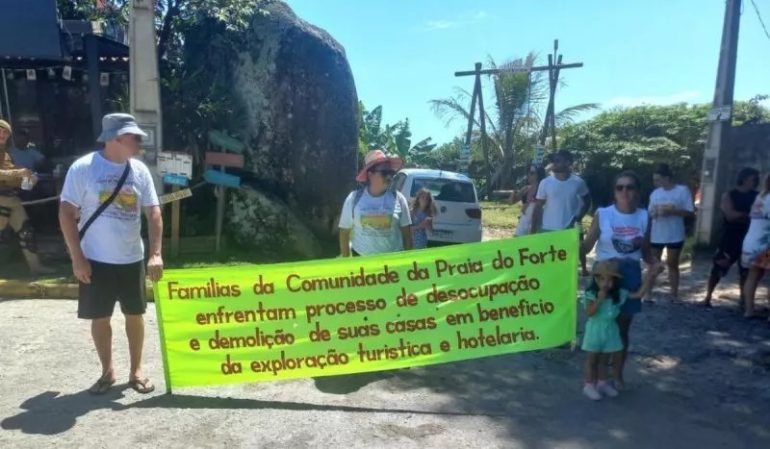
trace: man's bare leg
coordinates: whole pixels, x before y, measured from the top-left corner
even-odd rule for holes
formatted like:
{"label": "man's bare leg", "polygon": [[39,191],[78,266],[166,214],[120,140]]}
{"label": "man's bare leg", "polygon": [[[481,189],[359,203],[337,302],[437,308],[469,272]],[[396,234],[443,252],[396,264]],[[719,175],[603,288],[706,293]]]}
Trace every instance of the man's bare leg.
{"label": "man's bare leg", "polygon": [[108,380],[113,380],[115,379],[112,361],[112,330],[110,321],[111,317],[95,319],[91,321],[91,332],[95,347],[102,365],[102,378]]}
{"label": "man's bare leg", "polygon": [[144,338],[144,321],[142,315],[125,315],[126,321],[126,333],[128,338],[130,355],[130,364],[129,385],[136,391],[143,394],[151,393],[155,390],[155,386],[144,375],[142,368],[142,357]]}
{"label": "man's bare leg", "polygon": [[143,379],[142,367],[141,369],[144,338],[144,332],[145,334],[143,315],[125,315],[126,327],[126,332],[128,340],[130,356],[130,364],[129,379]]}

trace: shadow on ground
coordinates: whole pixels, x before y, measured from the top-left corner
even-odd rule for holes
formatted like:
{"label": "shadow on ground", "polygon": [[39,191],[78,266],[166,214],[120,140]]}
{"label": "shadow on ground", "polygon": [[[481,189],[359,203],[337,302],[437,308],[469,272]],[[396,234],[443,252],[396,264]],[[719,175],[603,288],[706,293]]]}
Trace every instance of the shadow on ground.
{"label": "shadow on ground", "polygon": [[26,410],[15,416],[3,419],[0,423],[0,428],[7,430],[19,430],[27,434],[52,435],[63,433],[75,426],[77,419],[95,410],[108,409],[115,411],[123,410],[127,407],[116,401],[124,397],[123,392],[129,387],[125,385],[119,388],[113,388],[107,394],[100,396],[91,395],[87,390],[72,395],[62,395],[58,392],[50,391],[42,393],[23,402],[19,408]]}

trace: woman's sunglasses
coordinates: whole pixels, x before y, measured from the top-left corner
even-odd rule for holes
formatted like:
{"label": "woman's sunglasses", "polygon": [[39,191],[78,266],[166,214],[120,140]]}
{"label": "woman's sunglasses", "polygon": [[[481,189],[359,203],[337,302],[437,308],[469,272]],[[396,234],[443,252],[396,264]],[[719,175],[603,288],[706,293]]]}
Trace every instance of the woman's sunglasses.
{"label": "woman's sunglasses", "polygon": [[389,176],[393,176],[396,172],[394,170],[388,169],[373,169],[375,170],[370,170],[370,173],[377,173],[385,177]]}
{"label": "woman's sunglasses", "polygon": [[625,191],[623,190],[631,192],[636,190],[636,186],[633,184],[619,184],[615,186],[615,191],[620,192]]}

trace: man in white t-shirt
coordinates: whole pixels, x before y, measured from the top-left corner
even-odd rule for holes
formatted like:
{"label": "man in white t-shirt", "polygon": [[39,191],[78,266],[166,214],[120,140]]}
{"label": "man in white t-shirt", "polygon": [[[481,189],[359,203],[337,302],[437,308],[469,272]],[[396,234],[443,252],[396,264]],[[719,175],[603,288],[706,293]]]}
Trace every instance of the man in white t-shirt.
{"label": "man in white t-shirt", "polygon": [[102,374],[89,391],[93,394],[105,394],[116,381],[112,360],[112,330],[110,322],[115,303],[119,302],[125,318],[130,355],[129,385],[139,393],[151,393],[155,386],[144,376],[141,365],[144,338],[145,288],[144,247],[141,237],[141,213],[143,208],[148,221],[149,239],[149,256],[147,271],[151,280],[158,281],[162,275],[163,263],[161,254],[162,232],[163,227],[161,211],[150,171],[144,163],[132,157],[139,155],[142,138],[145,134],[129,114],[111,114],[104,117],[98,142],[103,143],[104,148],[80,158],[70,168],[66,176],[61,196],[59,219],[72,261],[74,274],[80,282],[78,318],[91,320],[92,337],[102,366]]}
{"label": "man in white t-shirt", "polygon": [[533,215],[531,233],[536,233],[540,231],[554,231],[567,229],[572,227],[583,218],[591,204],[588,187],[583,179],[572,173],[573,157],[569,151],[560,150],[550,156],[553,174],[540,182],[536,196],[536,203]]}

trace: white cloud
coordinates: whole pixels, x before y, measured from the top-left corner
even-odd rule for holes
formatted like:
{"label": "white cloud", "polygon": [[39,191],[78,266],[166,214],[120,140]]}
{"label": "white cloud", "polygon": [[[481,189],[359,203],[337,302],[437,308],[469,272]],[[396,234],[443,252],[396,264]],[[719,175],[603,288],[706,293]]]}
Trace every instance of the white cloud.
{"label": "white cloud", "polygon": [[452,28],[457,27],[458,23],[453,21],[443,20],[433,20],[426,23],[427,28],[431,30],[436,30]]}
{"label": "white cloud", "polygon": [[481,10],[461,15],[449,20],[447,19],[437,19],[428,21],[425,25],[428,30],[439,30],[463,27],[486,20],[489,17],[486,11]]}
{"label": "white cloud", "polygon": [[651,96],[637,96],[633,97],[629,96],[621,96],[612,98],[603,103],[604,107],[627,106],[654,105],[663,105],[694,101],[700,97],[700,92],[691,90],[673,93],[669,95]]}

